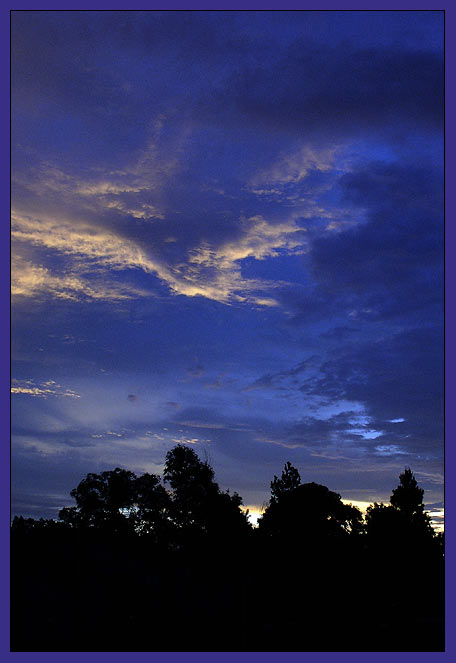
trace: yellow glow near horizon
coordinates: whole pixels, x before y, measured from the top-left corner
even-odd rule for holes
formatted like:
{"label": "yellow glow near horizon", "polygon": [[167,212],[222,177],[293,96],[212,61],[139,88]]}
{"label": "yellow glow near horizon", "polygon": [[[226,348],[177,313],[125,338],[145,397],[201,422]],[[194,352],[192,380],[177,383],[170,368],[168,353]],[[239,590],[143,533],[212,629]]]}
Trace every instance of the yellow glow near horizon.
{"label": "yellow glow near horizon", "polygon": [[262,515],[263,511],[263,507],[256,505],[245,505],[240,507],[244,513],[248,510],[248,518],[250,523],[255,527],[257,526],[258,518]]}
{"label": "yellow glow near horizon", "polygon": [[[258,520],[264,511],[264,507],[257,505],[245,505],[240,508],[244,512],[248,511],[249,522],[255,527],[257,527]],[[431,517],[432,526],[436,532],[444,532],[444,522],[439,520],[444,518],[444,508],[439,509],[434,509],[431,511],[427,511]],[[365,515],[367,508],[374,503],[372,502],[346,499],[342,499],[343,504],[351,504],[356,507],[359,508],[363,515]]]}

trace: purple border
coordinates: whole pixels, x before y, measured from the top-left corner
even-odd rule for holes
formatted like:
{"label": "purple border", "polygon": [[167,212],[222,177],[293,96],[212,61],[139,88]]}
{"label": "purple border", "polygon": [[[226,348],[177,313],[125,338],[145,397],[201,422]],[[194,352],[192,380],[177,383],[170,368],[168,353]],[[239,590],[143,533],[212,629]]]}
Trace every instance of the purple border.
{"label": "purple border", "polygon": [[[148,660],[159,663],[187,663],[236,661],[241,663],[315,660],[320,661],[377,661],[432,661],[447,657],[453,658],[456,651],[453,620],[454,563],[447,564],[446,579],[446,653],[406,652],[284,652],[118,652],[10,653],[9,648],[9,471],[10,461],[8,444],[2,445],[2,469],[4,476],[1,486],[1,508],[5,511],[4,542],[1,551],[3,575],[1,586],[1,625],[0,656],[11,657],[20,662],[32,659],[39,661],[96,661],[107,662],[135,659]],[[345,3],[335,0],[328,0],[321,6],[316,2],[290,0],[284,4],[276,0],[225,1],[221,0],[162,0],[138,1],[129,7],[118,0],[99,0],[77,6],[76,2],[49,0],[41,3],[13,0],[1,8],[0,21],[4,89],[9,89],[9,10],[66,9],[141,9],[246,10],[286,9],[353,10],[446,10],[446,118],[454,117],[454,86],[450,77],[454,70],[451,66],[455,57],[452,8],[446,9],[448,1],[435,6],[428,0],[403,0],[399,2],[362,2],[355,0]],[[447,299],[446,322],[446,404],[447,408],[445,457],[447,469],[453,465],[454,451],[451,445],[452,423],[450,413],[450,404],[454,398],[454,383],[451,378],[455,354],[450,340],[454,325],[454,309],[450,305],[451,287],[456,278],[450,252],[456,234],[448,210],[446,217],[446,295]],[[8,321],[10,276],[9,265],[9,232],[5,230],[2,245],[3,259],[0,263],[6,312],[1,330],[3,345],[7,350],[2,358],[2,367],[6,376],[10,374],[10,346]],[[4,198],[2,206],[5,216],[9,219],[9,107],[4,103],[1,111],[4,116],[4,127],[8,128],[2,141]],[[447,559],[453,560],[454,539],[452,506],[455,490],[447,480],[446,485],[446,537]],[[446,181],[451,183],[454,172],[454,161],[451,157],[454,140],[453,124],[446,123]],[[9,378],[2,404],[2,420],[7,436],[9,433]],[[454,201],[454,185],[447,187],[447,207],[449,211]],[[5,229],[10,228],[4,220]],[[356,629],[356,615],[353,620]]]}

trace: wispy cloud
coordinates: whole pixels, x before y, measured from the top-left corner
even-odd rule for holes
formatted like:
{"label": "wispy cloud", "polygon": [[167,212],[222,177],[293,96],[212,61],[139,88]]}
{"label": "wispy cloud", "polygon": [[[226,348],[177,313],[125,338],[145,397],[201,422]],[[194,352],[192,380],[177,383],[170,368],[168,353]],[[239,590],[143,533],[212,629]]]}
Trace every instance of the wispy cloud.
{"label": "wispy cloud", "polygon": [[267,293],[282,286],[281,282],[271,282],[264,279],[247,279],[242,277],[240,261],[248,257],[260,260],[278,255],[284,250],[287,254],[303,252],[304,231],[294,221],[271,224],[259,215],[242,221],[242,231],[237,239],[215,246],[206,242],[186,255],[177,264],[167,263],[162,246],[144,248],[139,241],[84,220],[52,216],[48,214],[22,214],[15,212],[12,216],[12,239],[19,244],[54,251],[70,259],[66,273],[55,275],[47,268],[16,257],[13,272],[13,295],[31,296],[43,291],[60,298],[77,299],[83,295],[94,298],[117,299],[147,295],[145,291],[127,285],[113,284],[111,279],[101,285],[96,283],[96,275],[105,274],[107,270],[124,271],[136,269],[155,276],[168,286],[172,293],[189,297],[200,296],[223,303],[238,302],[252,302],[261,306],[276,306],[277,301]]}
{"label": "wispy cloud", "polygon": [[[201,441],[197,438],[190,438],[183,436],[182,437],[176,438],[172,438],[172,441],[177,444],[197,444]],[[210,440],[204,440],[207,442]]]}
{"label": "wispy cloud", "polygon": [[258,171],[250,180],[249,184],[253,191],[261,194],[261,187],[266,185],[272,187],[278,193],[282,192],[283,185],[300,182],[304,179],[313,171],[328,172],[334,167],[335,156],[338,148],[334,146],[322,148],[318,149],[309,145],[305,144],[297,150],[280,154],[274,163]]}
{"label": "wispy cloud", "polygon": [[189,420],[180,420],[179,423],[180,425],[193,428],[205,429],[218,430],[224,430],[240,432],[251,432],[254,430],[247,425],[243,424],[239,424],[238,426],[230,424],[225,422],[215,421],[207,421]]}
{"label": "wispy cloud", "polygon": [[71,389],[65,388],[53,380],[37,383],[32,380],[22,380],[12,379],[11,394],[19,394],[37,397],[46,398],[49,396],[60,396],[74,398],[80,398],[80,395]]}
{"label": "wispy cloud", "polygon": [[145,290],[126,284],[119,285],[94,278],[86,278],[73,272],[65,274],[53,274],[49,268],[35,264],[18,256],[14,256],[12,262],[12,273],[11,294],[14,301],[22,297],[52,296],[59,299],[77,301],[91,299],[95,300],[118,301],[148,295]]}

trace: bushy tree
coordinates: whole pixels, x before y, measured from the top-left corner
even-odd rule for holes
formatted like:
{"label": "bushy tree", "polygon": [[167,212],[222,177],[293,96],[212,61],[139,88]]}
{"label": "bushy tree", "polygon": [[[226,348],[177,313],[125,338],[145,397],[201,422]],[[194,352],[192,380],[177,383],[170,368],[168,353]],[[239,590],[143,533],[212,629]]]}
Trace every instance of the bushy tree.
{"label": "bushy tree", "polygon": [[156,540],[163,539],[168,539],[172,534],[172,524],[170,518],[171,499],[169,494],[161,483],[160,477],[157,475],[146,473],[136,478],[134,487],[135,491],[135,507],[131,515],[134,519],[136,532],[141,534],[153,535]]}
{"label": "bushy tree", "polygon": [[62,520],[73,527],[92,528],[108,531],[146,533],[148,534],[162,532],[168,519],[169,497],[165,489],[160,483],[160,476],[146,473],[138,478],[132,471],[116,468],[112,471],[106,471],[99,474],[90,473],[69,493],[76,501],[76,506],[63,508],[58,515]]}
{"label": "bushy tree", "polygon": [[242,498],[236,493],[222,492],[214,478],[214,471],[207,461],[202,461],[192,449],[183,445],[178,445],[167,453],[164,472],[164,478],[171,488],[170,492],[163,486],[159,476],[147,473],[137,477],[133,472],[118,468],[98,474],[90,473],[69,493],[76,501],[76,506],[63,508],[58,515],[67,525],[75,528],[94,529],[115,532],[127,532],[150,536],[162,543],[170,543],[190,532],[194,535],[230,533],[245,531],[249,527],[246,514],[241,510]]}
{"label": "bushy tree", "polygon": [[86,527],[93,527],[113,531],[124,531],[132,525],[132,521],[129,522],[128,517],[135,502],[135,486],[136,476],[132,471],[116,468],[112,471],[106,471],[99,474],[90,473],[69,493],[76,501],[76,507],[63,508],[58,515],[63,521],[73,526]]}
{"label": "bushy tree", "polygon": [[11,525],[11,532],[13,536],[26,536],[32,534],[50,534],[62,532],[65,528],[65,524],[62,522],[56,521],[52,519],[45,519],[41,518],[37,520],[30,518],[25,518],[21,516],[15,516]]}
{"label": "bushy tree", "polygon": [[171,516],[175,525],[183,532],[219,534],[244,530],[248,525],[246,516],[240,508],[242,500],[237,493],[222,492],[214,477],[214,471],[207,461],[202,461],[192,448],[179,444],[167,453],[163,476],[165,481],[169,483],[172,489]]}
{"label": "bushy tree", "polygon": [[[338,537],[360,531],[362,520],[361,512],[355,506],[343,504],[339,494],[331,491],[325,486],[312,482],[284,490],[275,493],[259,522],[259,532],[272,536],[283,536],[316,541],[331,537]],[[277,488],[277,483],[272,482],[271,487]]]}
{"label": "bushy tree", "polygon": [[375,502],[366,509],[366,529],[370,542],[376,546],[381,545],[402,536],[402,520],[398,511],[393,506]]}

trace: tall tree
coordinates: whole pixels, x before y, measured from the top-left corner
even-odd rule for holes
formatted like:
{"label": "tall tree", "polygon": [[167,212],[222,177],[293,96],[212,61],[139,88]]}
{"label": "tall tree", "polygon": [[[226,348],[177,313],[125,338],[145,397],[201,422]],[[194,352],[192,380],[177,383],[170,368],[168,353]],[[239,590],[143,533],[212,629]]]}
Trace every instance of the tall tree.
{"label": "tall tree", "polygon": [[302,481],[298,470],[288,461],[285,463],[280,479],[275,475],[270,485],[271,489],[271,502],[277,502],[283,494],[298,487]]}
{"label": "tall tree", "polygon": [[171,512],[173,521],[182,532],[205,533],[219,533],[244,529],[247,525],[246,515],[239,509],[243,501],[237,493],[222,492],[214,477],[214,471],[207,461],[202,461],[192,448],[179,444],[167,453],[164,471],[164,480],[169,483],[172,489],[172,497]]}
{"label": "tall tree", "polygon": [[408,532],[420,536],[433,536],[433,531],[429,515],[424,510],[424,506],[423,502],[424,490],[419,487],[415,477],[410,468],[406,468],[399,476],[399,485],[392,492],[390,499],[391,505],[401,514],[403,523]]}
{"label": "tall tree", "polygon": [[412,544],[418,538],[432,538],[434,534],[429,515],[425,512],[423,502],[424,490],[420,488],[410,468],[406,468],[399,476],[399,484],[392,492],[389,505],[375,503],[367,508],[366,519],[367,532],[371,541],[375,541],[379,544],[396,545],[400,542]]}

